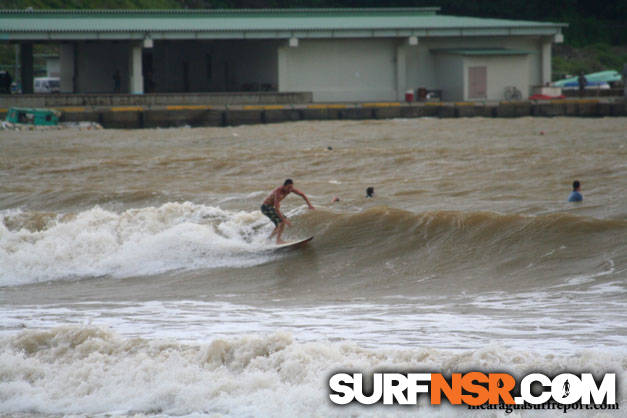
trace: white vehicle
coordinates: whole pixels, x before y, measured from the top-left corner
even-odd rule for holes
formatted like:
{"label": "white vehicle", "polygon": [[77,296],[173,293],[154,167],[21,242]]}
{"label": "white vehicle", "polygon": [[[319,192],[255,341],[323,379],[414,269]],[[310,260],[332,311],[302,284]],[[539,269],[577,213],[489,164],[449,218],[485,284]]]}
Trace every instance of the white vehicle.
{"label": "white vehicle", "polygon": [[56,93],[60,92],[60,79],[57,77],[39,77],[34,79],[34,93]]}

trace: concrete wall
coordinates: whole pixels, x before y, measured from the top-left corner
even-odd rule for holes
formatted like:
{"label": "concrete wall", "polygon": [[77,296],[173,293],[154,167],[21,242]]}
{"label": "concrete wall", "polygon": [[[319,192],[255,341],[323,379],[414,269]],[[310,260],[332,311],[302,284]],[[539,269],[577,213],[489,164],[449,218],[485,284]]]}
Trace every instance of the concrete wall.
{"label": "concrete wall", "polygon": [[[523,99],[529,97],[530,84],[529,79],[528,57],[524,55],[484,56],[466,56],[442,53],[438,53],[435,58],[436,84],[442,91],[442,99],[446,101],[487,100],[495,101],[503,100],[506,87],[516,87],[521,93]],[[469,92],[469,67],[486,67],[487,72],[486,91],[486,98],[471,99]]]}
{"label": "concrete wall", "polygon": [[[505,37],[483,38],[463,37],[465,38],[420,38],[418,46],[407,49],[406,63],[407,85],[409,89],[425,88],[431,90],[441,89],[446,96],[444,100],[463,100],[467,98],[467,86],[461,96],[458,83],[454,85],[444,84],[443,80],[450,80],[449,75],[442,75],[441,71],[446,69],[444,65],[438,63],[440,54],[432,51],[441,49],[502,48],[528,51],[525,62],[521,62],[521,56],[502,56],[486,61],[486,65],[493,68],[488,68],[488,100],[503,100],[502,88],[513,85],[518,87],[524,98],[529,96],[532,87],[543,84],[543,72],[542,49],[546,43],[546,39],[539,37]],[[473,64],[464,63],[464,85],[467,85],[467,66],[482,65],[479,60],[475,60]]]}
{"label": "concrete wall", "polygon": [[49,77],[59,77],[60,75],[60,62],[59,58],[47,58],[46,61],[46,76]]}
{"label": "concrete wall", "polygon": [[[62,121],[91,121],[98,122],[106,128],[119,128],[124,129],[191,125],[192,126],[218,126],[271,123],[302,120],[373,119],[430,117],[450,118],[455,117],[502,117],[506,118],[532,116],[548,117],[559,116],[586,117],[627,117],[627,105],[624,100],[613,99],[577,99],[534,102],[527,101],[492,103],[468,102],[446,103],[416,103],[406,104],[398,103],[336,104],[228,106],[173,106],[148,108],[141,106],[113,107],[76,107],[62,110]],[[7,110],[0,108],[0,118]]]}
{"label": "concrete wall", "polygon": [[221,93],[161,93],[140,95],[126,94],[48,94],[16,95],[0,95],[0,109],[7,109],[11,107],[64,107],[87,106],[144,106],[148,107],[159,106],[193,106],[198,105],[209,106],[216,105],[220,106],[239,105],[306,104],[312,102],[312,94],[308,92],[299,92],[279,93],[275,92]]}
{"label": "concrete wall", "polygon": [[438,73],[436,69],[436,56],[430,52],[430,43],[425,39],[419,39],[419,45],[409,50],[406,57],[406,75],[407,79],[406,86],[409,89],[425,88],[428,89],[436,89],[439,84],[436,77]]}
{"label": "concrete wall", "polygon": [[469,100],[468,91],[468,68],[475,66],[487,66],[487,83],[486,100],[503,100],[506,86],[515,86],[521,93],[523,99],[529,98],[529,75],[528,60],[527,56],[514,55],[516,56],[465,57],[463,61],[463,82],[464,86],[463,93],[463,100]]}
{"label": "concrete wall", "polygon": [[307,39],[299,41],[298,47],[291,47],[284,45],[279,48],[279,91],[312,91],[314,101],[356,101],[379,100],[395,100],[398,96],[396,89],[396,47],[399,41],[395,39],[346,39],[314,40]]}

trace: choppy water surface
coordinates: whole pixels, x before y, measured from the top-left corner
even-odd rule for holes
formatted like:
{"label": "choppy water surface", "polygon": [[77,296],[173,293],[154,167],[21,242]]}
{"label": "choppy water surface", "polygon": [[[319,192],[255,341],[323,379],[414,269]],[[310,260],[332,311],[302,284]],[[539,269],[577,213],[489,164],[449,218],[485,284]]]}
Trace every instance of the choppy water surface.
{"label": "choppy water surface", "polygon": [[[99,414],[135,413],[177,415],[218,413],[228,415],[376,415],[390,411],[332,407],[327,400],[327,379],[332,370],[417,369],[447,372],[475,369],[523,372],[576,370],[619,373],[620,399],[624,400],[627,329],[627,119],[526,118],[505,120],[478,119],[304,122],[240,127],[120,131],[0,132],[0,413]],[[274,253],[265,239],[273,228],[258,209],[266,194],[289,176],[318,209],[310,212],[298,196],[289,196],[281,206],[294,223],[286,237],[316,236],[309,246],[296,252]],[[582,181],[583,203],[566,202],[573,179]],[[364,198],[367,186],[375,187],[375,199]]]}

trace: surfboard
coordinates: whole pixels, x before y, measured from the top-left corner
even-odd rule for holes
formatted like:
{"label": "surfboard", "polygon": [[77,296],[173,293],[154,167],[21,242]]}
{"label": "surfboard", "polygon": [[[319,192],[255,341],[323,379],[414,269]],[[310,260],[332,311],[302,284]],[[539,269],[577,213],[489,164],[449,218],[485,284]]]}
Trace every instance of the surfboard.
{"label": "surfboard", "polygon": [[310,237],[300,240],[285,243],[285,244],[276,245],[276,246],[272,248],[275,250],[281,250],[296,249],[301,247],[305,245],[309,242],[315,237],[311,236]]}

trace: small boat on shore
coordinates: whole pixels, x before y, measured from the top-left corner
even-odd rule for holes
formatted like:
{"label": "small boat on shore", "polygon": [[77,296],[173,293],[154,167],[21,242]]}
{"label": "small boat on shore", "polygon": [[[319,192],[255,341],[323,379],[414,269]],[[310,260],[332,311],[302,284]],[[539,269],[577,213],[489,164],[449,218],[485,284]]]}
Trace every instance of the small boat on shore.
{"label": "small boat on shore", "polygon": [[14,107],[9,109],[5,119],[8,122],[15,124],[25,124],[37,126],[53,126],[58,125],[61,112],[52,109],[32,108],[20,108]]}

